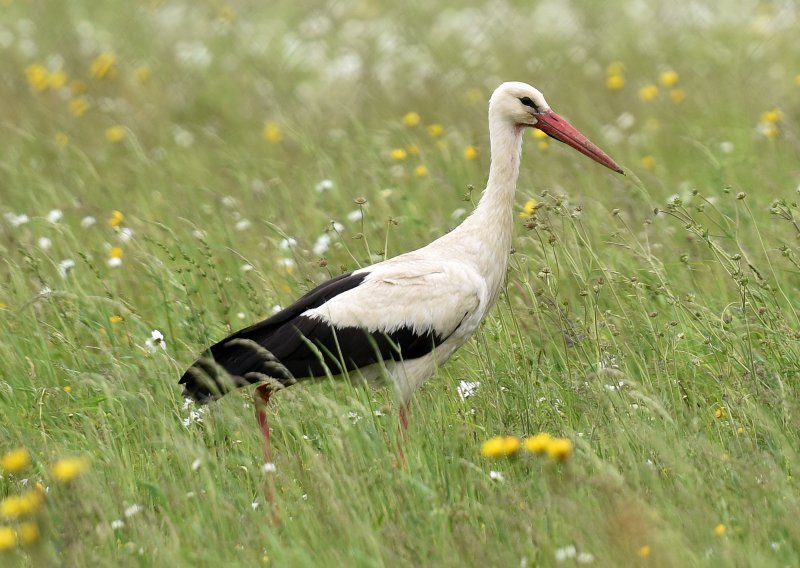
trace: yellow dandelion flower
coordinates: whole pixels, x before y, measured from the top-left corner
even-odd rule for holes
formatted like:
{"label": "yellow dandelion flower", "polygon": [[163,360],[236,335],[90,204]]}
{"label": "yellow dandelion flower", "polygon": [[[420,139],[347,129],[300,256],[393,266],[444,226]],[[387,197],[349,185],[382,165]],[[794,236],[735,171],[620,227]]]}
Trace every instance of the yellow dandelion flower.
{"label": "yellow dandelion flower", "polygon": [[648,545],[642,545],[637,551],[637,555],[642,558],[644,558],[648,557],[651,553],[651,547]]}
{"label": "yellow dandelion flower", "polygon": [[606,82],[606,87],[610,90],[614,91],[616,90],[620,90],[624,87],[625,83],[625,77],[619,74],[614,74],[607,77]]}
{"label": "yellow dandelion flower", "polygon": [[646,121],[645,126],[647,129],[652,130],[658,130],[660,127],[660,123],[659,119],[651,118]]}
{"label": "yellow dandelion flower", "polygon": [[564,461],[570,457],[573,447],[572,443],[569,439],[563,438],[555,438],[550,441],[546,448],[546,451],[550,459],[556,461]]}
{"label": "yellow dandelion flower", "polygon": [[414,174],[418,177],[424,177],[427,175],[428,171],[425,165],[418,165],[414,170]]}
{"label": "yellow dandelion flower", "polygon": [[81,95],[87,91],[88,87],[85,81],[81,80],[73,80],[70,85],[70,89],[73,96]]}
{"label": "yellow dandelion flower", "polygon": [[90,75],[93,79],[99,80],[108,78],[109,79],[115,78],[117,73],[116,68],[116,55],[112,52],[104,52],[95,58],[91,64],[89,69]]}
{"label": "yellow dandelion flower", "polygon": [[108,224],[113,227],[117,227],[123,223],[124,217],[123,213],[117,210],[113,210],[111,216],[108,220]]}
{"label": "yellow dandelion flower", "polygon": [[37,543],[40,537],[40,531],[38,526],[34,522],[27,521],[20,524],[18,528],[18,535],[21,542],[25,545],[31,545]]}
{"label": "yellow dandelion flower", "polygon": [[656,165],[656,159],[650,155],[646,155],[641,158],[640,161],[641,166],[647,170],[653,170]]}
{"label": "yellow dandelion flower", "polygon": [[547,452],[547,448],[553,439],[547,432],[541,432],[525,440],[524,445],[525,450],[531,453],[539,454]]}
{"label": "yellow dandelion flower", "polygon": [[714,527],[713,532],[715,536],[720,537],[724,536],[726,532],[726,527],[724,524],[720,523]]}
{"label": "yellow dandelion flower", "polygon": [[542,140],[537,143],[537,148],[541,151],[543,152],[549,149],[549,145],[548,141],[544,140]]}
{"label": "yellow dandelion flower", "polygon": [[57,145],[64,147],[68,145],[69,143],[69,138],[64,132],[60,131],[55,134],[55,141]]}
{"label": "yellow dandelion flower", "polygon": [[413,127],[418,125],[421,121],[421,116],[416,112],[407,112],[403,117],[403,122],[405,126],[409,127]]}
{"label": "yellow dandelion flower", "polygon": [[77,118],[82,116],[86,113],[89,108],[89,103],[85,97],[78,97],[69,101],[69,109],[72,115]]}
{"label": "yellow dandelion flower", "polygon": [[147,65],[139,65],[134,71],[134,75],[137,81],[141,83],[145,83],[148,82],[151,76],[151,68]]}
{"label": "yellow dandelion flower", "polygon": [[67,458],[57,461],[51,468],[51,472],[58,481],[65,483],[72,481],[87,470],[89,466],[89,460],[85,457],[77,457],[73,458]]}
{"label": "yellow dandelion flower", "polygon": [[124,139],[126,134],[125,127],[118,125],[110,127],[105,130],[105,138],[110,142],[114,143],[118,143]]}
{"label": "yellow dandelion flower", "polygon": [[670,101],[674,104],[679,104],[683,102],[686,96],[685,91],[679,88],[671,89],[669,95]]}
{"label": "yellow dandelion flower", "polygon": [[668,88],[674,87],[679,81],[679,75],[676,71],[672,70],[665,70],[660,73],[658,80],[661,85]]}
{"label": "yellow dandelion flower", "polygon": [[70,385],[66,385],[63,387],[63,391],[68,394],[72,392],[72,388]]}
{"label": "yellow dandelion flower", "polygon": [[29,453],[26,448],[18,448],[7,453],[0,457],[0,469],[8,473],[15,474],[19,473],[29,466],[31,461]]}
{"label": "yellow dandelion flower", "polygon": [[469,145],[464,148],[463,155],[468,160],[474,160],[478,157],[478,152],[476,147],[472,145]]}
{"label": "yellow dandelion flower", "polygon": [[21,495],[12,495],[0,502],[0,517],[8,519],[15,519],[35,513],[39,508],[44,499],[44,491],[38,488],[34,488]]}
{"label": "yellow dandelion flower", "polygon": [[0,526],[0,552],[4,552],[12,550],[16,546],[17,542],[17,537],[15,531],[10,527],[4,526]]}
{"label": "yellow dandelion flower", "polygon": [[761,127],[761,133],[766,137],[770,139],[777,138],[780,134],[780,128],[776,124],[770,123],[764,123]]}
{"label": "yellow dandelion flower", "polygon": [[653,84],[648,84],[640,89],[638,94],[640,99],[644,101],[650,101],[654,99],[658,96],[659,92],[657,86]]}
{"label": "yellow dandelion flower", "polygon": [[473,88],[468,90],[465,94],[465,102],[469,105],[474,105],[479,103],[483,101],[484,96],[482,90],[475,88]]}
{"label": "yellow dandelion flower", "polygon": [[484,442],[481,447],[481,454],[486,457],[492,458],[516,455],[519,450],[521,444],[518,438],[511,436],[499,436],[490,439]]}
{"label": "yellow dandelion flower", "polygon": [[29,84],[34,91],[38,92],[42,92],[47,89],[49,80],[49,73],[46,67],[40,64],[30,64],[25,69],[25,73]]}
{"label": "yellow dandelion flower", "polygon": [[763,112],[761,115],[761,123],[773,124],[778,123],[782,118],[782,111],[776,108],[771,110]]}
{"label": "yellow dandelion flower", "polygon": [[737,433],[737,434],[741,435],[745,433],[745,431],[744,427],[740,427],[742,426],[738,427],[736,431]]}
{"label": "yellow dandelion flower", "polygon": [[279,124],[273,121],[267,121],[264,125],[262,132],[262,137],[268,142],[272,144],[279,144],[283,139],[283,133],[281,128]]}
{"label": "yellow dandelion flower", "polygon": [[537,203],[534,199],[530,199],[525,202],[522,210],[519,214],[520,218],[527,218],[533,215],[536,209]]}
{"label": "yellow dandelion flower", "polygon": [[433,137],[437,137],[443,135],[443,127],[440,123],[436,123],[428,125],[427,130],[428,134]]}
{"label": "yellow dandelion flower", "polygon": [[109,251],[109,257],[112,258],[122,258],[123,254],[123,249],[119,247],[112,247]]}
{"label": "yellow dandelion flower", "polygon": [[390,153],[390,157],[394,160],[399,161],[404,160],[407,156],[407,151],[402,148],[393,148]]}
{"label": "yellow dandelion flower", "polygon": [[537,128],[532,128],[531,130],[531,134],[534,138],[539,139],[543,139],[547,138],[547,134],[543,131]]}
{"label": "yellow dandelion flower", "polygon": [[417,146],[415,144],[411,143],[406,146],[406,148],[408,155],[410,155],[415,156],[419,154],[419,150]]}
{"label": "yellow dandelion flower", "polygon": [[606,71],[607,76],[622,75],[624,72],[624,64],[619,61],[615,61],[608,64]]}
{"label": "yellow dandelion flower", "polygon": [[725,417],[726,413],[724,409],[720,407],[716,409],[715,414],[715,418],[720,419]]}
{"label": "yellow dandelion flower", "polygon": [[67,76],[65,72],[61,71],[56,71],[49,75],[48,80],[48,86],[52,89],[56,90],[62,88],[66,84],[67,80]]}
{"label": "yellow dandelion flower", "polygon": [[108,318],[111,324],[115,324],[119,323],[123,321],[123,317],[119,315],[112,315]]}

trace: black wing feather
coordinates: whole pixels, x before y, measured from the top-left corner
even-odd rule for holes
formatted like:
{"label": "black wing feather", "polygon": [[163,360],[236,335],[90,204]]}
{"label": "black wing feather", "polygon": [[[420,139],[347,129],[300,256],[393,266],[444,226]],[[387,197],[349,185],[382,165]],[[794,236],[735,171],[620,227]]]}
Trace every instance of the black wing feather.
{"label": "black wing feather", "polygon": [[259,382],[267,376],[287,386],[297,379],[326,376],[328,372],[336,375],[370,365],[383,360],[411,360],[425,355],[446,339],[431,331],[419,334],[409,327],[401,327],[389,333],[372,332],[356,327],[337,328],[320,319],[301,316],[305,311],[323,305],[326,301],[361,284],[368,273],[347,273],[327,281],[306,294],[286,309],[259,323],[241,330],[210,347],[210,357],[201,357],[185,372],[180,381],[185,387],[184,394],[200,402],[213,400],[238,387]]}

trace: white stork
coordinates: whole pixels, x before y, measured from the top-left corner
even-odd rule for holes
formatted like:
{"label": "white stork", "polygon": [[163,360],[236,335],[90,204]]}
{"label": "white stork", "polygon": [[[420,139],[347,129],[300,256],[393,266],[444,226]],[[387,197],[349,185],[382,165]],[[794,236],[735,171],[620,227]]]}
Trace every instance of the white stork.
{"label": "white stork", "polygon": [[353,382],[375,383],[387,380],[394,385],[402,405],[399,416],[404,430],[406,426],[405,408],[415,391],[473,334],[499,297],[503,284],[511,247],[514,197],[519,171],[524,128],[535,127],[620,174],[625,172],[608,156],[550,108],[541,92],[526,83],[508,82],[499,86],[490,98],[488,115],[491,147],[491,163],[487,186],[476,209],[460,226],[422,248],[333,278],[311,290],[289,307],[263,321],[239,331],[210,347],[208,355],[197,360],[181,377],[185,395],[201,403],[215,399],[240,386],[261,383],[257,389],[256,412],[265,442],[265,461],[270,463],[269,432],[265,410],[271,393],[299,380],[332,376],[347,376]]}

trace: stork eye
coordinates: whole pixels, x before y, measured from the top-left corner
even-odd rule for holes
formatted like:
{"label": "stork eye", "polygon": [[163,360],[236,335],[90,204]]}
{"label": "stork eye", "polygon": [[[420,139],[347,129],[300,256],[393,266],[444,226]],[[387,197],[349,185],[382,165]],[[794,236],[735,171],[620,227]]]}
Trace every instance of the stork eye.
{"label": "stork eye", "polygon": [[519,99],[522,104],[531,108],[536,112],[540,112],[538,107],[531,99],[531,98],[526,96]]}

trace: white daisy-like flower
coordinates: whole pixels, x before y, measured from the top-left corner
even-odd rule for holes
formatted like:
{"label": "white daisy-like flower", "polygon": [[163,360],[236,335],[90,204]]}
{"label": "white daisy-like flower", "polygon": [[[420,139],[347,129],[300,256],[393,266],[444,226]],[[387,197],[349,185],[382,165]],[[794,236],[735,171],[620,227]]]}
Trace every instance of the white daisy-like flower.
{"label": "white daisy-like flower", "polygon": [[331,221],[331,226],[332,230],[338,233],[342,233],[345,229],[344,225],[336,221]]}
{"label": "white daisy-like flower", "polygon": [[363,217],[363,212],[360,208],[354,210],[349,213],[348,213],[347,217],[349,221],[354,222],[361,220]]}
{"label": "white daisy-like flower", "polygon": [[90,228],[91,227],[96,224],[96,219],[92,216],[85,216],[80,222],[80,224],[81,228],[86,229]]}
{"label": "white daisy-like flower", "polygon": [[272,314],[275,314],[279,312],[283,309],[281,305],[277,304],[276,303],[271,309]]}
{"label": "white daisy-like flower", "polygon": [[151,337],[146,340],[145,344],[148,350],[152,353],[156,351],[159,346],[165,352],[167,348],[166,341],[162,333],[158,330],[151,330]]}
{"label": "white daisy-like flower", "polygon": [[281,240],[279,244],[279,248],[283,250],[288,250],[296,246],[297,242],[295,238],[291,237],[288,237]]}
{"label": "white daisy-like flower", "polygon": [[175,126],[172,130],[173,138],[177,146],[184,148],[188,148],[192,146],[194,142],[194,138],[193,134],[189,131],[179,126]]}
{"label": "white daisy-like flower", "polygon": [[555,551],[555,560],[559,563],[563,562],[568,559],[572,559],[576,557],[577,553],[576,549],[574,545],[570,545],[560,548]]}
{"label": "white daisy-like flower", "polygon": [[504,477],[502,473],[498,471],[492,470],[491,470],[489,474],[490,478],[491,479],[495,481],[502,482],[504,481]]}
{"label": "white daisy-like flower", "polygon": [[73,269],[75,265],[75,261],[72,259],[65,259],[58,263],[58,269],[60,274],[62,278],[66,278],[69,272]]}
{"label": "white daisy-like flower", "polygon": [[118,267],[122,265],[122,258],[118,257],[111,257],[107,259],[107,265],[110,267]]}
{"label": "white daisy-like flower", "polygon": [[582,552],[577,555],[576,560],[577,564],[592,564],[595,560],[594,556],[590,553],[586,552]]}
{"label": "white daisy-like flower", "polygon": [[52,245],[52,240],[46,237],[40,237],[37,242],[38,245],[41,249],[46,251],[50,249]]}
{"label": "white daisy-like flower", "polygon": [[63,212],[58,209],[54,209],[49,212],[47,216],[47,220],[52,223],[55,223],[59,221],[63,218]]}
{"label": "white daisy-like flower", "polygon": [[118,230],[118,238],[123,242],[128,242],[132,239],[133,235],[133,230],[127,227],[124,227]]}
{"label": "white daisy-like flower", "polygon": [[196,471],[201,467],[202,463],[203,462],[199,459],[201,458],[197,458],[192,462],[191,467],[192,471]]}
{"label": "white daisy-like flower", "polygon": [[235,226],[235,229],[240,232],[248,230],[251,226],[251,222],[247,219],[243,218],[238,221]]}
{"label": "white daisy-like flower", "polygon": [[358,422],[362,419],[361,415],[354,411],[349,411],[347,415],[347,416],[354,424]]}
{"label": "white daisy-like flower", "polygon": [[315,187],[315,191],[319,193],[330,190],[334,188],[334,182],[329,179],[324,179],[317,183]]}
{"label": "white daisy-like flower", "polygon": [[112,521],[110,524],[111,529],[116,530],[118,530],[124,527],[125,525],[124,521],[120,519],[119,519]]}
{"label": "white daisy-like flower", "polygon": [[256,510],[259,506],[259,502],[257,501],[253,501],[251,504],[251,508],[252,510]]}
{"label": "white daisy-like flower", "polygon": [[125,518],[130,518],[140,513],[143,509],[141,505],[137,504],[133,504],[125,509],[124,514]]}
{"label": "white daisy-like flower", "polygon": [[254,268],[252,264],[247,263],[243,265],[240,268],[241,271],[246,273],[251,271],[255,269]]}
{"label": "white daisy-like flower", "polygon": [[318,237],[313,246],[312,249],[315,255],[320,256],[324,254],[328,249],[332,240],[332,238],[328,233],[324,233]]}
{"label": "white daisy-like flower", "polygon": [[461,380],[457,388],[457,392],[462,402],[467,398],[474,395],[481,383],[477,381],[473,382]]}
{"label": "white daisy-like flower", "polygon": [[276,466],[274,463],[270,462],[265,462],[261,467],[261,471],[264,473],[275,473],[276,471]]}
{"label": "white daisy-like flower", "polygon": [[39,294],[39,295],[46,298],[52,295],[53,291],[50,287],[46,286],[40,289]]}
{"label": "white daisy-like flower", "polygon": [[22,214],[6,213],[4,216],[8,223],[14,227],[18,227],[29,222],[29,218],[27,214]]}

